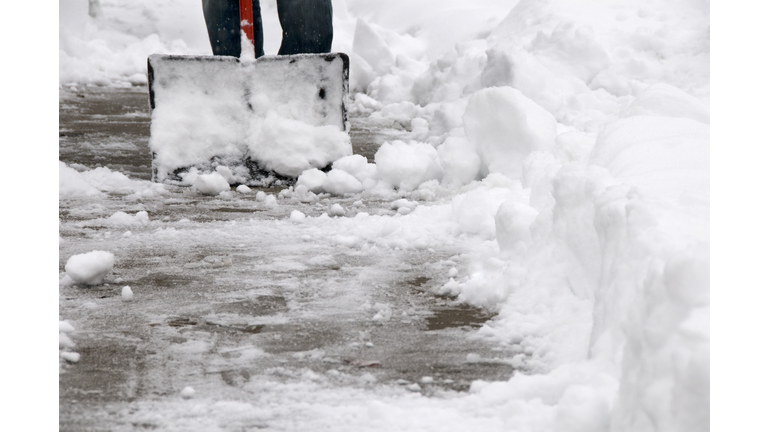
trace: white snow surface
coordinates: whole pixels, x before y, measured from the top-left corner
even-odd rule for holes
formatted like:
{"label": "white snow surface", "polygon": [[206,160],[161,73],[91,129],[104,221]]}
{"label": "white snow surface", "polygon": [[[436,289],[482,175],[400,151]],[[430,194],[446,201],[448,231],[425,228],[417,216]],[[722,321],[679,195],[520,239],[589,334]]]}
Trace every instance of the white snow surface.
{"label": "white snow surface", "polygon": [[[381,247],[422,248],[458,239],[477,239],[469,250],[467,270],[447,277],[440,291],[499,312],[498,317],[481,328],[477,334],[503,345],[524,343],[530,355],[517,355],[511,362],[529,370],[504,382],[475,382],[470,392],[440,399],[391,389],[338,387],[324,379],[249,383],[254,394],[269,393],[271,405],[196,397],[194,410],[175,399],[146,407],[152,416],[162,412],[171,430],[204,430],[224,422],[285,418],[285,429],[384,430],[680,431],[709,430],[709,2],[595,0],[447,1],[427,0],[420,2],[334,1],[335,50],[351,54],[351,92],[360,92],[352,109],[409,126],[408,140],[383,144],[373,165],[339,157],[330,174],[298,167],[295,195],[324,192],[416,201],[423,205],[399,205],[397,216],[317,217],[292,214],[293,226],[317,231],[349,247],[371,242]],[[96,19],[70,9],[61,18],[60,82],[122,85],[141,72],[148,51],[183,53],[204,51],[204,26],[197,1],[104,2],[104,16]],[[106,193],[163,192],[104,168],[81,172],[60,164],[60,198],[84,199]],[[195,19],[170,23],[163,13],[172,7]],[[266,29],[275,29],[270,5],[262,8]],[[273,207],[279,202],[272,194],[256,198]],[[117,12],[141,26],[119,25]],[[147,19],[131,17],[141,7]],[[82,280],[98,279],[95,270]]]}

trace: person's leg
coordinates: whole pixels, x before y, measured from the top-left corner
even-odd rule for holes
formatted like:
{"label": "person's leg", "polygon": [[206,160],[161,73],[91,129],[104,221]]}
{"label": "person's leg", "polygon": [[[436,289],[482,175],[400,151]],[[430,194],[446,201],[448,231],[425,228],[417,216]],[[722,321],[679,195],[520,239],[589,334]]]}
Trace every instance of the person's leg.
{"label": "person's leg", "polygon": [[281,46],[278,55],[286,55],[304,53],[328,53],[331,49],[333,36],[332,15],[332,0],[277,0],[278,14],[283,33]]}
{"label": "person's leg", "polygon": [[[239,57],[241,52],[240,33],[240,23],[239,0],[202,0],[204,16],[212,49],[214,55],[222,55]],[[254,44],[255,54],[257,58],[264,55],[263,46],[263,32],[259,0],[252,0],[253,7],[254,33]]]}

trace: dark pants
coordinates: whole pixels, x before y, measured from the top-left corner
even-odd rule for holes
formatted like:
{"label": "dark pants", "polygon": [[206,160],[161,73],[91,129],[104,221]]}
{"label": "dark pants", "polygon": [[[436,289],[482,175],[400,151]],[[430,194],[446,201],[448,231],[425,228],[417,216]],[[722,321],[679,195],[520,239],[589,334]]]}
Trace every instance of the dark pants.
{"label": "dark pants", "polygon": [[[333,36],[331,0],[277,0],[278,15],[282,30],[282,42],[278,55],[285,55],[303,53],[330,53]],[[212,48],[214,55],[223,55],[239,57],[241,49],[240,38],[240,29],[239,0],[202,0],[204,15]],[[259,0],[252,0],[254,25],[254,45],[256,58],[264,55],[263,46],[263,32]]]}

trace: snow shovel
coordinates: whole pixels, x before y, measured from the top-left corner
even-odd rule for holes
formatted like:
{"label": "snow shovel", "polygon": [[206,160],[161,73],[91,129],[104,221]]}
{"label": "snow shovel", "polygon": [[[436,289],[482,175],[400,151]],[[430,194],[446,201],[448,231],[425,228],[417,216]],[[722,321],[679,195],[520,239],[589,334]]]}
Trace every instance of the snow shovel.
{"label": "snow shovel", "polygon": [[[217,56],[150,55],[148,59],[148,78],[151,119],[149,146],[152,152],[152,181],[189,186],[196,175],[218,172],[232,185],[269,186],[279,180],[289,180],[299,176],[301,166],[290,159],[302,159],[307,168],[325,168],[330,162],[351,152],[348,134],[347,102],[349,66],[348,55],[341,53],[325,53],[276,56],[249,57]],[[249,0],[241,1],[241,35],[253,44],[253,21]],[[308,147],[316,135],[323,137],[314,148]],[[339,135],[345,136],[347,143],[340,143]]]}

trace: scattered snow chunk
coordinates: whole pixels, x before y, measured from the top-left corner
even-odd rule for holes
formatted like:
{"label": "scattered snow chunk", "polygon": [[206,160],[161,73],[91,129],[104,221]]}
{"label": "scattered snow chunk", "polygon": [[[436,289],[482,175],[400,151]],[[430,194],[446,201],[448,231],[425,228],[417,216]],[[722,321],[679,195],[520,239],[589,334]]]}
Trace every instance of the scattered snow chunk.
{"label": "scattered snow chunk", "polygon": [[144,211],[139,211],[133,216],[130,215],[121,211],[118,211],[105,220],[109,225],[126,226],[144,225],[145,226],[149,224],[148,212]]}
{"label": "scattered snow chunk", "polygon": [[68,352],[64,351],[59,353],[60,357],[67,361],[71,363],[76,363],[78,362],[80,358],[80,354],[73,352]]}
{"label": "scattered snow chunk", "polygon": [[327,192],[339,196],[343,196],[346,194],[355,194],[363,191],[363,186],[360,181],[350,174],[344,171],[334,168],[327,175],[322,187]]}
{"label": "scattered snow chunk", "polygon": [[236,192],[244,194],[251,192],[251,190],[248,186],[244,185],[240,185],[236,188]]}
{"label": "scattered snow chunk", "polygon": [[296,210],[292,210],[290,216],[290,220],[295,222],[299,222],[305,220],[306,216],[305,214],[300,211]]}
{"label": "scattered snow chunk", "polygon": [[425,384],[433,383],[434,379],[430,376],[423,376],[420,381]]}
{"label": "scattered snow chunk", "polygon": [[481,361],[481,358],[479,354],[473,353],[469,353],[466,357],[466,362],[469,363],[477,363]]}
{"label": "scattered snow chunk", "polygon": [[264,205],[268,208],[276,208],[278,205],[276,197],[271,194],[266,196],[264,199]]}
{"label": "scattered snow chunk", "polygon": [[406,390],[413,392],[419,392],[421,391],[421,387],[416,383],[412,383],[412,384],[405,386]]}
{"label": "scattered snow chunk", "polygon": [[107,273],[112,270],[114,263],[114,254],[104,251],[93,251],[83,254],[75,255],[69,258],[65,266],[65,270],[68,276],[76,283],[83,283],[87,285],[96,285],[101,284]]}
{"label": "scattered snow chunk", "polygon": [[217,195],[222,192],[230,190],[230,183],[218,172],[214,172],[209,174],[201,174],[197,175],[193,183],[194,189],[204,195]]}
{"label": "scattered snow chunk", "polygon": [[359,380],[363,383],[369,383],[369,384],[377,382],[377,379],[373,374],[369,373],[365,373],[359,377]]}
{"label": "scattered snow chunk", "polygon": [[299,186],[304,186],[308,188],[311,192],[316,193],[320,193],[324,191],[323,186],[325,182],[327,177],[326,173],[316,168],[314,168],[307,170],[303,171],[297,180],[296,185]]}
{"label": "scattered snow chunk", "polygon": [[184,388],[183,388],[180,394],[183,399],[189,399],[193,397],[195,393],[195,391],[192,387],[188,386]]}
{"label": "scattered snow chunk", "polygon": [[267,195],[266,193],[262,191],[258,191],[255,197],[257,201],[262,202],[266,200]]}
{"label": "scattered snow chunk", "polygon": [[458,274],[458,270],[454,267],[453,267],[449,270],[448,275],[451,278],[455,277]]}
{"label": "scattered snow chunk", "polygon": [[129,302],[133,300],[134,296],[130,286],[124,286],[122,289],[121,294],[122,300],[125,302]]}
{"label": "scattered snow chunk", "polygon": [[384,143],[374,156],[380,179],[384,181],[391,186],[406,191],[413,191],[421,184],[429,180],[435,179],[440,180],[443,176],[443,171],[440,166],[437,152],[434,147],[428,144],[412,141],[408,143],[396,140],[391,143]]}
{"label": "scattered snow chunk", "polygon": [[343,216],[345,215],[345,211],[341,205],[337,203],[336,203],[331,206],[331,208],[329,212],[330,216]]}
{"label": "scattered snow chunk", "polygon": [[75,344],[72,341],[65,333],[61,332],[60,334],[59,332],[59,349],[66,348],[74,348]]}

